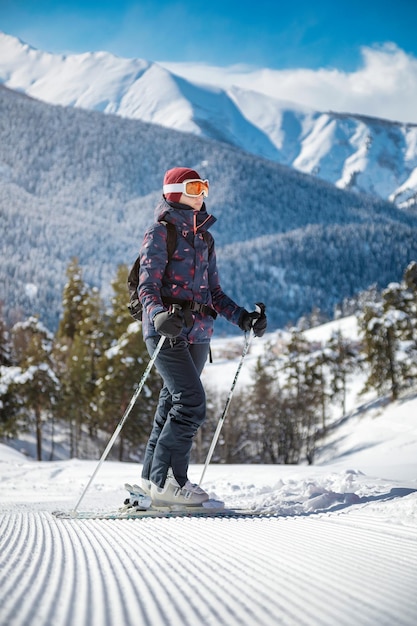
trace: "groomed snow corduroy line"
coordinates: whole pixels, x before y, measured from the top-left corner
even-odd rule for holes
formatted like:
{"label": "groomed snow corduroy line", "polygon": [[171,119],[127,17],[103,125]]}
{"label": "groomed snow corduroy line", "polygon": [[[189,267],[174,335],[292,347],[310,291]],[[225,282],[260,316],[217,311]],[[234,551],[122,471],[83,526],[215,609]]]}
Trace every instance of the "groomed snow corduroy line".
{"label": "groomed snow corduroy line", "polygon": [[0,562],[0,622],[12,626],[69,626],[192,625],[271,626],[276,624],[319,625],[385,624],[412,625],[417,615],[417,530],[409,526],[374,520],[360,508],[356,511],[271,519],[170,519],[107,521],[56,520],[49,513],[37,512],[5,513],[0,520],[1,553]]}

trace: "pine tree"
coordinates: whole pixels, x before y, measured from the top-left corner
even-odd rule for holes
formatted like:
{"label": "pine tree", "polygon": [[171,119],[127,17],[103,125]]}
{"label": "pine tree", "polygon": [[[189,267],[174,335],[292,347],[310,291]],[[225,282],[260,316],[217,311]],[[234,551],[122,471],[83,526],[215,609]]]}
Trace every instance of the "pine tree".
{"label": "pine tree", "polygon": [[16,379],[19,379],[22,371],[20,367],[9,365],[0,365],[0,436],[5,437],[16,437],[19,432],[19,409],[23,401],[20,394],[20,386],[15,384]]}
{"label": "pine tree", "polygon": [[55,405],[60,386],[59,381],[55,373],[55,365],[52,354],[53,337],[36,318],[32,317],[25,322],[16,324],[12,329],[12,355],[20,370],[20,375],[15,377],[14,388],[19,391],[20,401],[19,413],[26,427],[30,427],[32,415],[35,425],[37,456],[38,460],[42,460],[42,434],[44,418],[50,416]]}
{"label": "pine tree", "polygon": [[382,293],[383,298],[384,322],[393,345],[392,350],[392,363],[390,363],[391,380],[395,380],[397,393],[393,394],[393,400],[397,397],[400,389],[410,385],[416,377],[416,360],[417,356],[415,326],[415,310],[413,306],[413,292],[407,288],[405,281],[401,283],[391,283]]}
{"label": "pine tree", "polygon": [[117,269],[115,277],[111,284],[113,292],[111,299],[111,311],[108,322],[109,334],[112,341],[116,340],[125,332],[132,321],[132,318],[127,305],[129,301],[129,296],[127,284],[128,268],[126,265],[119,265]]}
{"label": "pine tree", "polygon": [[10,350],[10,338],[3,315],[3,307],[0,301],[0,366],[2,365],[6,366],[11,365]]}
{"label": "pine tree", "polygon": [[361,322],[365,339],[364,345],[366,357],[370,370],[365,386],[365,390],[373,388],[381,395],[389,389],[392,400],[397,400],[401,384],[401,374],[397,354],[399,335],[399,324],[404,319],[402,314],[393,310],[384,311],[384,306],[380,306],[366,307],[363,313]]}
{"label": "pine tree", "polygon": [[386,356],[386,335],[384,327],[381,321],[383,313],[381,303],[369,303],[364,307],[359,318],[360,325],[363,337],[363,342],[365,357],[369,368],[369,372],[365,383],[364,390],[374,389],[382,395],[386,386],[387,375]]}
{"label": "pine tree", "polygon": [[416,302],[417,267],[415,263],[411,263],[404,272],[404,279],[402,283],[391,283],[382,293],[381,302],[368,304],[364,309],[360,318],[360,324],[364,339],[364,346],[366,358],[369,366],[369,373],[365,386],[365,390],[372,388],[381,394],[389,389],[392,400],[396,400],[401,389],[413,383],[417,378],[417,363]]}
{"label": "pine tree", "polygon": [[346,408],[347,384],[349,375],[353,372],[358,362],[357,348],[353,344],[351,340],[344,338],[341,332],[339,331],[332,334],[326,348],[330,390],[332,400],[340,400],[342,415],[346,414]]}
{"label": "pine tree", "polygon": [[[244,463],[256,459],[253,450],[255,442],[250,429],[250,417],[248,407],[248,399],[246,394],[241,391],[234,393],[233,399],[229,405],[226,417],[224,419],[218,441],[213,453],[211,463]],[[229,392],[220,393],[215,389],[206,386],[207,414],[207,419],[197,432],[192,451],[192,463],[204,463],[217,427],[224,410]]]}
{"label": "pine tree", "polygon": [[57,412],[60,418],[68,422],[70,430],[70,457],[82,455],[83,426],[87,428],[91,438],[95,433],[98,420],[95,400],[97,373],[97,362],[106,345],[104,306],[97,290],[88,288],[82,278],[82,273],[77,260],[73,258],[67,270],[68,281],[63,290],[63,312],[58,329],[55,347],[56,358],[59,363],[62,386]]}
{"label": "pine tree", "polygon": [[72,341],[69,345],[65,382],[66,390],[66,417],[70,419],[71,427],[72,455],[79,456],[84,452],[81,446],[84,432],[88,430],[89,438],[96,436],[100,418],[97,414],[96,393],[96,384],[98,376],[98,362],[106,346],[103,313],[103,304],[97,289],[92,289],[83,300],[80,309],[80,319]]}
{"label": "pine tree", "polygon": [[254,371],[254,380],[249,394],[247,411],[249,416],[248,423],[250,430],[247,434],[247,438],[253,443],[258,441],[258,453],[260,456],[260,462],[267,463],[277,463],[281,462],[280,456],[281,454],[281,425],[279,412],[277,412],[277,385],[273,374],[268,367],[268,364],[264,362],[259,358]]}
{"label": "pine tree", "polygon": [[2,307],[0,302],[0,436],[15,436],[18,430],[16,418],[18,413],[18,402],[11,389],[13,381],[13,374],[18,368],[12,368],[11,355],[11,347],[10,336],[6,329],[6,325],[2,313]]}
{"label": "pine tree", "polygon": [[[97,405],[101,426],[109,433],[113,433],[132,397],[149,360],[149,356],[142,337],[141,324],[132,320],[127,305],[128,301],[127,280],[128,270],[126,266],[119,266],[116,277],[112,284],[114,294],[111,301],[112,308],[108,315],[107,326],[107,350],[103,351],[98,364],[99,377],[96,384],[97,398]],[[119,438],[119,459],[128,458],[131,453],[139,459],[141,446],[145,443],[149,434],[157,395],[160,387],[160,380],[155,370],[151,370],[144,388],[123,428]]]}
{"label": "pine tree", "polygon": [[407,267],[404,272],[403,279],[403,284],[405,304],[404,310],[408,317],[407,331],[404,337],[404,347],[407,357],[404,361],[405,366],[405,378],[409,384],[415,384],[417,380],[417,263],[413,261]]}
{"label": "pine tree", "polygon": [[63,291],[63,312],[61,317],[57,334],[58,339],[73,340],[79,324],[82,318],[82,308],[84,299],[87,297],[87,289],[83,281],[81,269],[77,258],[73,258],[68,266],[66,274],[68,279]]}
{"label": "pine tree", "polygon": [[287,459],[293,454],[298,454],[297,463],[299,459],[300,450],[304,447],[307,460],[312,464],[314,455],[317,438],[319,432],[318,419],[321,410],[323,420],[325,408],[325,400],[324,381],[322,368],[323,362],[322,354],[312,356],[312,348],[302,332],[293,329],[284,358],[285,381],[283,387],[285,402],[283,402],[283,417],[295,423],[285,423],[285,431],[291,434],[285,441],[290,442],[293,449],[287,451]]}

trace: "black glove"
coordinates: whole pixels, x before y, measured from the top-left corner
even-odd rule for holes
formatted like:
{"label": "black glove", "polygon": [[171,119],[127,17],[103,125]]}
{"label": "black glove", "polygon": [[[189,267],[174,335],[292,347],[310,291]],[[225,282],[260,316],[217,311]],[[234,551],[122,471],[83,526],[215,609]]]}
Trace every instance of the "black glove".
{"label": "black glove", "polygon": [[265,305],[262,303],[256,303],[257,310],[250,312],[245,310],[241,313],[240,318],[238,324],[242,331],[248,332],[253,328],[254,335],[258,337],[262,337],[266,331],[267,325],[267,319],[265,313]]}
{"label": "black glove", "polygon": [[169,311],[164,311],[155,315],[153,322],[155,328],[158,333],[172,339],[176,338],[181,333],[183,326],[183,317],[181,309],[172,307]]}

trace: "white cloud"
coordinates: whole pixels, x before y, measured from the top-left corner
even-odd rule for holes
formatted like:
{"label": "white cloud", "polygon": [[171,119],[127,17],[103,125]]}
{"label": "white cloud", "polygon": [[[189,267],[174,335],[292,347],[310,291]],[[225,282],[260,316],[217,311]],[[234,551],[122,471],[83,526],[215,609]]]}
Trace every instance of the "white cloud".
{"label": "white cloud", "polygon": [[352,72],[344,72],[337,69],[322,68],[317,70],[304,69],[286,70],[260,69],[244,66],[217,67],[200,64],[170,63],[160,63],[166,68],[195,82],[204,82],[226,88],[235,85],[248,89],[252,89],[276,98],[302,104],[318,110],[329,110],[367,115],[404,122],[417,123],[417,58],[403,51],[395,43],[387,43],[381,46],[362,47],[363,66]]}

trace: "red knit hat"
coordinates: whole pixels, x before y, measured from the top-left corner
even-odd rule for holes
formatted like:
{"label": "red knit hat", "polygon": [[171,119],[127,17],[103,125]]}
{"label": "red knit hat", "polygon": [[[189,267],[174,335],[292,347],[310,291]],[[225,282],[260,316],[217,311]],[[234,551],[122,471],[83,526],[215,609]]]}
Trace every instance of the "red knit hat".
{"label": "red knit hat", "polygon": [[[171,169],[166,172],[164,178],[163,185],[183,182],[184,180],[193,179],[201,179],[200,175],[196,171],[189,168],[181,167],[176,167]],[[170,193],[164,194],[167,200],[173,202],[179,202],[182,194],[180,193],[174,192]]]}

